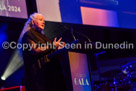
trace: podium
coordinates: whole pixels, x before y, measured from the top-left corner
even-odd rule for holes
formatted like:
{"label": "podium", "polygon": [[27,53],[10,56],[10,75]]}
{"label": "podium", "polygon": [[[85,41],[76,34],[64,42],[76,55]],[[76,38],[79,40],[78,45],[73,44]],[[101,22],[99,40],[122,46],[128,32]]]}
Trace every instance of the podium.
{"label": "podium", "polygon": [[92,90],[91,85],[91,80],[90,76],[89,67],[87,53],[82,52],[82,51],[77,50],[65,49],[66,48],[59,50],[53,53],[48,56],[51,59],[57,59],[59,63],[60,62],[63,74],[65,79],[66,91],[90,91]]}

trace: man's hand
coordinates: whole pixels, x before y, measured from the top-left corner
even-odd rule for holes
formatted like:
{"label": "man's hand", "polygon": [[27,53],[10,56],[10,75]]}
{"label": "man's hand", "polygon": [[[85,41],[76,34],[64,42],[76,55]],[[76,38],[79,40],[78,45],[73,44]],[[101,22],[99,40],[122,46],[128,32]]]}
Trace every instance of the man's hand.
{"label": "man's hand", "polygon": [[60,49],[64,48],[65,44],[65,42],[60,42],[59,45],[58,49]]}
{"label": "man's hand", "polygon": [[57,38],[55,37],[53,42],[56,48],[59,47],[60,42],[62,39],[61,37],[57,42]]}

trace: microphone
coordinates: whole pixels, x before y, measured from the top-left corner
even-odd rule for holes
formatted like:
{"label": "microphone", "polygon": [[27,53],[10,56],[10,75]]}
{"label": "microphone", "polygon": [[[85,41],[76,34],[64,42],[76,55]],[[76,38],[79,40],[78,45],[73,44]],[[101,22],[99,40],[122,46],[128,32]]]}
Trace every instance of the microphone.
{"label": "microphone", "polygon": [[69,29],[71,30],[71,34],[75,42],[77,40],[74,34],[73,33],[73,28],[71,26],[67,25],[65,25],[64,28]]}
{"label": "microphone", "polygon": [[74,40],[77,40],[74,34],[73,33],[73,28],[71,28],[71,33]]}
{"label": "microphone", "polygon": [[74,32],[84,37],[90,42],[91,42],[91,39],[86,35],[76,31],[73,31],[73,28],[71,26],[67,25],[65,25],[64,28],[72,30],[71,31],[71,33],[74,40],[77,40],[74,34],[72,33]]}
{"label": "microphone", "polygon": [[76,31],[73,31],[76,33],[84,37],[90,42],[91,42],[91,39],[86,35]]}

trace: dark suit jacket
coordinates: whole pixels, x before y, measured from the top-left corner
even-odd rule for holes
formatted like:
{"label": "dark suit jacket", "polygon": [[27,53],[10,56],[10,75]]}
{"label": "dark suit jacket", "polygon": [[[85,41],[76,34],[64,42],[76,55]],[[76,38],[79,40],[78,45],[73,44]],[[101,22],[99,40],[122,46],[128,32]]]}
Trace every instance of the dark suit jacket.
{"label": "dark suit jacket", "polygon": [[[61,67],[59,61],[55,60],[57,59],[51,60],[47,58],[48,54],[53,53],[55,49],[50,48],[41,52],[35,52],[35,49],[30,50],[30,46],[28,49],[24,50],[23,51],[23,56],[25,67],[25,85],[26,91],[65,91],[65,83],[64,76],[63,76]],[[47,46],[47,42],[50,43],[52,43],[46,36],[37,31],[33,29],[32,29],[25,33],[23,39],[22,38],[23,43],[31,44],[31,41],[35,42],[37,44],[36,48],[38,48],[40,44],[46,44]]]}

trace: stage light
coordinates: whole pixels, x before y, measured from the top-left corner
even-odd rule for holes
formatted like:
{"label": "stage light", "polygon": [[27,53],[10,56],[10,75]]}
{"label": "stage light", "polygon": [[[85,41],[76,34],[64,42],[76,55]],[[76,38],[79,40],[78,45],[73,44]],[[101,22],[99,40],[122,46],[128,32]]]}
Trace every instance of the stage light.
{"label": "stage light", "polygon": [[3,80],[7,79],[3,76],[0,78]]}
{"label": "stage light", "polygon": [[20,55],[19,54],[18,50],[14,50],[16,51],[12,54],[14,55],[12,56],[10,61],[8,65],[7,66],[7,67],[4,72],[1,78],[2,79],[6,80],[6,79],[16,71],[24,64],[22,60]]}

